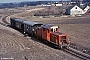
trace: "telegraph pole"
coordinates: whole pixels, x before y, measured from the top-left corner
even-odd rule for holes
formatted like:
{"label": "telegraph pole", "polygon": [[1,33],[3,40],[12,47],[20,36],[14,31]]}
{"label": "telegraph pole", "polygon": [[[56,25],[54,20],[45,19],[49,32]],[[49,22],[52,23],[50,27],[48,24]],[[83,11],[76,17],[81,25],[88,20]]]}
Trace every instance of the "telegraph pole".
{"label": "telegraph pole", "polygon": [[78,4],[78,0],[76,0],[77,6]]}
{"label": "telegraph pole", "polygon": [[80,0],[76,0],[77,5],[81,4],[80,3]]}

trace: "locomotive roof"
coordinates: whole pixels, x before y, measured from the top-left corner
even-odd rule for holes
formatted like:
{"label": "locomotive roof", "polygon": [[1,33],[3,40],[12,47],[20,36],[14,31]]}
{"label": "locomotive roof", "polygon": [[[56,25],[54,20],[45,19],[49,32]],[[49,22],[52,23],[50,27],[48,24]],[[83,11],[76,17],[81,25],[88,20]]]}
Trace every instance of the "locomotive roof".
{"label": "locomotive roof", "polygon": [[64,34],[59,32],[54,32],[51,34],[62,36],[66,36],[68,34]]}
{"label": "locomotive roof", "polygon": [[58,35],[62,35],[64,33],[57,32],[53,32],[53,34]]}
{"label": "locomotive roof", "polygon": [[55,26],[48,24],[44,25],[42,27],[47,29],[48,28],[58,28],[58,26]]}
{"label": "locomotive roof", "polygon": [[29,21],[24,21],[23,23],[33,26],[36,25],[43,25],[41,23]]}

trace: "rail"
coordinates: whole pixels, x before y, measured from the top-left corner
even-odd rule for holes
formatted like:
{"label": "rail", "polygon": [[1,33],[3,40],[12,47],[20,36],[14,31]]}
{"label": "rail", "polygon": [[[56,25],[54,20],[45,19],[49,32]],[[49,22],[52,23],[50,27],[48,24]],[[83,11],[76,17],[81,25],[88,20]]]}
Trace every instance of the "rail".
{"label": "rail", "polygon": [[87,54],[77,50],[70,47],[69,47],[62,50],[73,55],[81,59],[86,60],[90,60],[90,55]]}

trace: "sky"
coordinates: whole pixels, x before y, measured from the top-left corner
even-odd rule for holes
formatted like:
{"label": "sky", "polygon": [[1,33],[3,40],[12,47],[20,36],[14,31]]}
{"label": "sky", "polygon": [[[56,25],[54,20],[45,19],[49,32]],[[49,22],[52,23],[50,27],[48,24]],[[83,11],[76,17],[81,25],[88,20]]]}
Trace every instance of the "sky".
{"label": "sky", "polygon": [[[62,1],[60,0],[0,0],[0,3],[6,3],[17,2],[29,1]],[[61,0],[64,1],[70,1],[68,0]]]}

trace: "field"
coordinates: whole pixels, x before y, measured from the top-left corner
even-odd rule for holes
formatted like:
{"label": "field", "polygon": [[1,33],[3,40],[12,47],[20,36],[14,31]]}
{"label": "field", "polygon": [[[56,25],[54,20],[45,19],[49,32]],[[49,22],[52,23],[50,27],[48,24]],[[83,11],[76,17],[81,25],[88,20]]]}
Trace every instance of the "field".
{"label": "field", "polygon": [[[13,58],[15,60],[26,60],[24,59],[33,60],[80,60],[80,59],[73,56],[64,52],[61,50],[56,49],[48,46],[49,45],[44,44],[38,40],[35,39],[31,37],[23,37],[25,36],[18,31],[9,27],[3,26],[1,23],[0,25],[0,58]],[[65,17],[65,16],[56,17],[52,17],[44,18],[40,16],[33,16],[34,12],[38,9],[34,10],[36,9],[33,9],[37,7],[32,8],[31,6],[32,9],[30,9],[30,6],[27,12],[23,11],[21,10],[23,9],[18,8],[20,12],[14,12],[15,15],[10,15],[13,14],[14,13],[7,13],[3,12],[4,13],[0,14],[1,18],[0,16],[0,22],[4,24],[5,24],[2,20],[5,16],[9,15],[12,17],[16,17],[21,18],[27,20],[29,20],[39,22],[44,24],[48,24],[59,25],[60,27],[59,31],[63,33],[65,33],[69,35],[69,39],[71,43],[71,44],[75,46],[74,48],[78,49],[78,50],[82,51],[87,50],[84,52],[90,54],[90,48],[89,44],[90,46],[90,41],[89,41],[90,39],[89,34],[90,36],[89,30],[90,32],[90,17],[89,17],[90,15],[84,15],[75,17],[69,16]],[[38,10],[42,10],[44,8],[39,7]],[[9,19],[7,16],[6,20],[10,23]],[[2,11],[3,10],[0,10],[1,13]],[[12,10],[16,11],[15,9]],[[9,10],[6,11],[10,12]]]}

